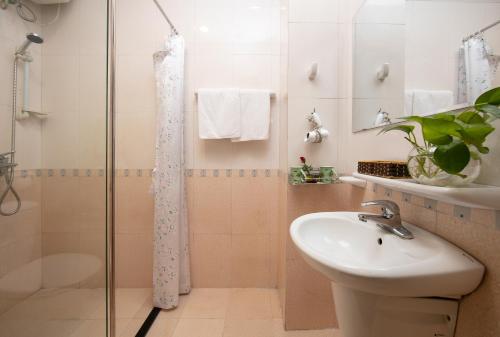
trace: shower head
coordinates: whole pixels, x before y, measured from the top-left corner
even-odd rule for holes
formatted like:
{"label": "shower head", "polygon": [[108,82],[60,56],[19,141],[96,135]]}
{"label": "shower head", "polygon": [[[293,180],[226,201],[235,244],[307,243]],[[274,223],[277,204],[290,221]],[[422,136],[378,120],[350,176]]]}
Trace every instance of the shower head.
{"label": "shower head", "polygon": [[21,55],[25,54],[26,50],[28,49],[31,44],[31,43],[42,44],[44,40],[43,39],[42,37],[35,33],[30,33],[26,35],[26,39],[21,46],[17,49],[16,54]]}

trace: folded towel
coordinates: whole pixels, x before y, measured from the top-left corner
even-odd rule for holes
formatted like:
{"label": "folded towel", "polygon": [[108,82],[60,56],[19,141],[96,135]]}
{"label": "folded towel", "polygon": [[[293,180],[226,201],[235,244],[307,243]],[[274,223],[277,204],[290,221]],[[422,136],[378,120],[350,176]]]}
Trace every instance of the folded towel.
{"label": "folded towel", "polygon": [[412,115],[418,115],[416,116],[432,114],[449,107],[453,105],[454,96],[452,91],[444,90],[413,90],[413,100]]}
{"label": "folded towel", "polygon": [[200,89],[198,92],[198,111],[199,137],[202,139],[214,139],[235,138],[240,137],[241,133],[240,100],[240,94],[238,89]]}
{"label": "folded towel", "polygon": [[240,137],[231,139],[234,142],[260,140],[264,140],[269,138],[270,114],[270,92],[263,90],[245,90],[241,89],[240,94],[241,131]]}
{"label": "folded towel", "polygon": [[404,109],[404,116],[411,116],[413,113],[413,109],[414,91],[412,90],[405,90]]}

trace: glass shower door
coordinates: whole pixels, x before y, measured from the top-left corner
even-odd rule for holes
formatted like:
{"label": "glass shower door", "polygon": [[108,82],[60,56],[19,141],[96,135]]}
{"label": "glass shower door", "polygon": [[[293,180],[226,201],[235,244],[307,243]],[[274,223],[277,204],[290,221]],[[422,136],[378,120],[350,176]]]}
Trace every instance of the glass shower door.
{"label": "glass shower door", "polygon": [[72,0],[66,3],[58,1],[0,1],[0,238],[0,337],[105,337],[107,329],[107,260],[106,256],[107,206],[107,96],[107,0]]}

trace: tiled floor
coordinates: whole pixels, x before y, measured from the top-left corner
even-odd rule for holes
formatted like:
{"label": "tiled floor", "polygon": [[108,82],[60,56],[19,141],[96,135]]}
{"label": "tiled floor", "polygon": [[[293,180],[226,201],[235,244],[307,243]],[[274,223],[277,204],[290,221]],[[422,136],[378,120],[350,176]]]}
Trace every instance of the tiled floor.
{"label": "tiled floor", "polygon": [[[38,292],[0,316],[0,337],[105,337],[106,327],[105,314],[106,310],[105,295],[105,289],[46,289]],[[117,337],[133,337],[151,310],[151,289],[117,289]]]}
{"label": "tiled floor", "polygon": [[[283,323],[277,291],[272,289],[193,289],[192,293],[181,298],[179,307],[174,310],[161,312],[146,337],[341,337],[336,330],[302,331],[284,332]],[[40,291],[0,316],[0,337],[105,337],[105,291],[101,289],[51,289]],[[134,337],[152,308],[152,289],[117,289],[117,337]]]}
{"label": "tiled floor", "polygon": [[180,307],[173,311],[164,311],[160,313],[147,337],[340,337],[339,331],[331,329],[312,331],[299,331],[285,332],[283,328],[283,321],[277,291],[272,289],[193,289],[190,295],[181,297]]}

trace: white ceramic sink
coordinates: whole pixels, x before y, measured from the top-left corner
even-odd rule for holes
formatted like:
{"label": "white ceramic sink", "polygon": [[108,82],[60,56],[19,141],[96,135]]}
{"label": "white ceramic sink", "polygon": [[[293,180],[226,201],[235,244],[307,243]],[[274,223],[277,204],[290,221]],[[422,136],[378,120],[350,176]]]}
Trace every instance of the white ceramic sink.
{"label": "white ceramic sink", "polygon": [[311,266],[324,274],[337,285],[377,295],[407,297],[449,297],[456,298],[469,293],[478,287],[484,274],[484,266],[459,248],[437,236],[410,224],[404,224],[414,235],[414,240],[405,240],[381,229],[373,221],[363,222],[358,219],[358,213],[350,212],[310,213],[298,218],[292,223],[290,231],[293,241],[306,260]]}

